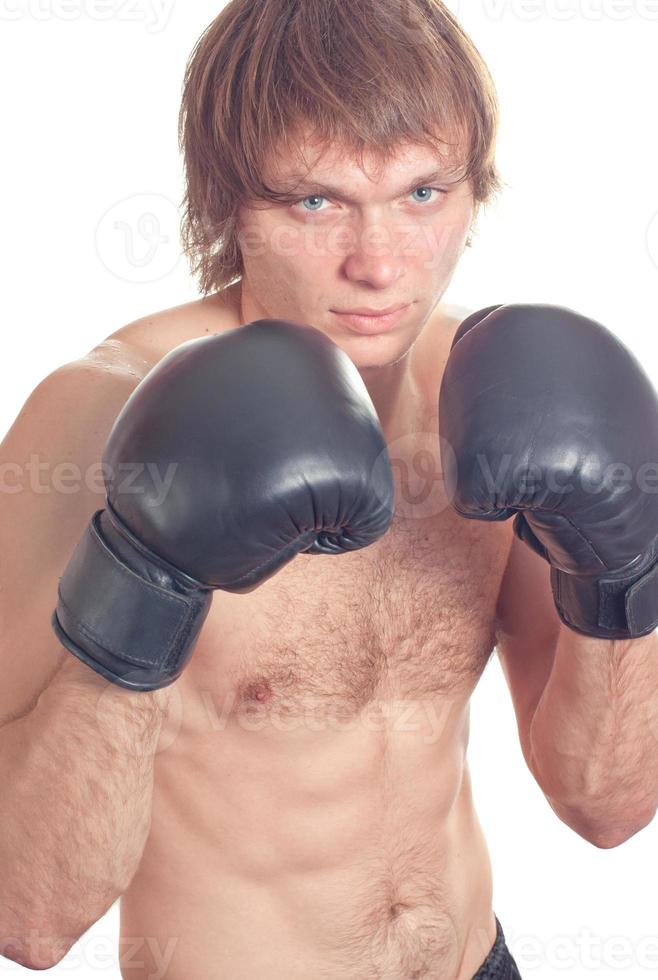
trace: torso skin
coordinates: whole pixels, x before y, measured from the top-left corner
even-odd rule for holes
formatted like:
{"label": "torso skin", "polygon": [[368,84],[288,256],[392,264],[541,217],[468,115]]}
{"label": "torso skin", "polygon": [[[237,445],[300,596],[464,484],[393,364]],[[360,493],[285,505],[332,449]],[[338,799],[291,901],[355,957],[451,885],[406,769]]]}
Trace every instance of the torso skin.
{"label": "torso skin", "polygon": [[[396,495],[404,499],[387,534],[368,549],[336,556],[301,555],[256,590],[243,596],[218,591],[193,657],[172,695],[174,737],[165,738],[156,759],[151,831],[139,870],[121,901],[121,968],[125,980],[470,980],[488,954],[496,935],[489,854],[474,807],[466,758],[471,695],[493,649],[496,602],[512,539],[511,523],[466,522],[452,511],[436,477],[428,501],[427,451],[433,452],[433,474],[440,472],[437,432],[438,387],[450,342],[461,319],[439,306],[411,353],[426,396],[414,434],[395,452]],[[177,344],[198,335],[184,309],[165,333],[140,322],[117,335],[123,344],[154,364]],[[215,300],[205,302],[208,321],[218,331],[240,324],[238,312]]]}

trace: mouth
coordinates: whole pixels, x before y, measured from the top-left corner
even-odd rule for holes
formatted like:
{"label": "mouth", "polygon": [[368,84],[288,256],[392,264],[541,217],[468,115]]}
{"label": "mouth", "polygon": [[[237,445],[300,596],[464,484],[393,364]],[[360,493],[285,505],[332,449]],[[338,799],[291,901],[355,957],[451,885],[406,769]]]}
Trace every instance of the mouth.
{"label": "mouth", "polygon": [[393,329],[403,318],[412,304],[397,305],[384,310],[372,310],[365,308],[358,308],[354,310],[346,311],[331,310],[330,312],[353,331],[363,335],[369,335],[387,332]]}

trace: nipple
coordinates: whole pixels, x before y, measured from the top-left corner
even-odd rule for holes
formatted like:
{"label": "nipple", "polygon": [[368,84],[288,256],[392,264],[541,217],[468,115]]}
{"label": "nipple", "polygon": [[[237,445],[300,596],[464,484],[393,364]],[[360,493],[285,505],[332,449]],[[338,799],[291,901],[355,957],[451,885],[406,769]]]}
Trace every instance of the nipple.
{"label": "nipple", "polygon": [[243,689],[242,696],[244,701],[256,701],[261,703],[265,703],[271,699],[272,695],[272,690],[270,684],[266,681],[256,681],[248,683]]}

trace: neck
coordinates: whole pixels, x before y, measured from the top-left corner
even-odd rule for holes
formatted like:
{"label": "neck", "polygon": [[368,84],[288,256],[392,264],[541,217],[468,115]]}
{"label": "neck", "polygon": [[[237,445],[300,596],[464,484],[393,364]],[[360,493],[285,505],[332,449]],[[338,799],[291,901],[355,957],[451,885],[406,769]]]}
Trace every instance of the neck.
{"label": "neck", "polygon": [[410,360],[407,355],[395,364],[376,368],[365,368],[360,371],[376,410],[387,442],[391,443],[415,432],[420,396],[417,383],[413,377],[410,366]]}

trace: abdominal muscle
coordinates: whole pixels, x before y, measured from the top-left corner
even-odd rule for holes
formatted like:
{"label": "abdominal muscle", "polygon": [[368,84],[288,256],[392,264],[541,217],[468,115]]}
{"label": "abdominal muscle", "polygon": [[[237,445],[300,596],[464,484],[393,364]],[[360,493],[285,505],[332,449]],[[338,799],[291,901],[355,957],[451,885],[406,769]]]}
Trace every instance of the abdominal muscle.
{"label": "abdominal muscle", "polygon": [[268,712],[267,692],[252,692],[251,699],[208,725],[209,698],[193,688],[192,674],[177,693],[180,712],[176,738],[157,755],[151,831],[139,870],[121,903],[121,970],[127,980],[471,980],[496,939],[490,859],[473,803],[466,757],[469,693],[402,703],[384,695],[358,713],[336,715],[316,708],[303,715]]}

